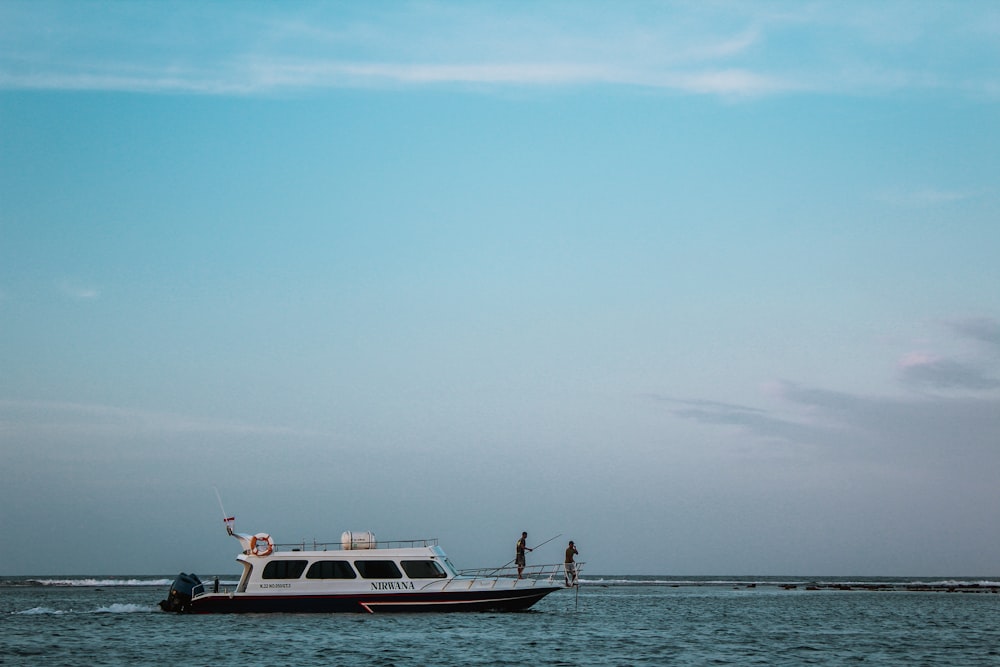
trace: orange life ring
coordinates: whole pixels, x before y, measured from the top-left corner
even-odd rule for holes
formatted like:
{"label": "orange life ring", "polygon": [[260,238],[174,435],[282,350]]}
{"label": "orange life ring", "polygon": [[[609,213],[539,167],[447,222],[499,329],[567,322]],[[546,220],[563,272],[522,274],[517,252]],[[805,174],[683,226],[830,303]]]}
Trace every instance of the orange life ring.
{"label": "orange life ring", "polygon": [[[270,535],[265,533],[258,533],[251,538],[250,545],[250,554],[261,557],[270,555],[274,549],[274,543]],[[262,546],[259,548],[257,543],[262,543]]]}

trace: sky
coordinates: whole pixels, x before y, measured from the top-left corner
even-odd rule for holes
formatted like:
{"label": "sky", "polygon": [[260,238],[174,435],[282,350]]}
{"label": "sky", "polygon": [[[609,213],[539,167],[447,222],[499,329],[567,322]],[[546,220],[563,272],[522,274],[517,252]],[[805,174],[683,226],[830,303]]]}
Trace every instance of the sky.
{"label": "sky", "polygon": [[28,2],[0,1],[0,530],[5,546],[0,575],[237,573],[222,517],[231,513],[240,532],[269,532],[277,542],[336,541],[344,530],[373,530],[379,539],[437,538],[459,568],[509,562],[521,530],[529,532],[530,563],[557,562],[572,538],[590,574],[1000,576],[1000,6],[992,2]]}

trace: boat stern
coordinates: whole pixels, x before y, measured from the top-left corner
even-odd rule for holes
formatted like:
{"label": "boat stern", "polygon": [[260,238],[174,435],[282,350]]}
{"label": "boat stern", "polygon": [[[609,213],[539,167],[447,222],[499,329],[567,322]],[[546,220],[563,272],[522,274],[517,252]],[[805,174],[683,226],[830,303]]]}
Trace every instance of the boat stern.
{"label": "boat stern", "polygon": [[166,599],[160,601],[159,606],[163,611],[180,613],[190,611],[192,597],[195,593],[202,592],[204,587],[197,575],[181,572],[174,581],[171,586]]}

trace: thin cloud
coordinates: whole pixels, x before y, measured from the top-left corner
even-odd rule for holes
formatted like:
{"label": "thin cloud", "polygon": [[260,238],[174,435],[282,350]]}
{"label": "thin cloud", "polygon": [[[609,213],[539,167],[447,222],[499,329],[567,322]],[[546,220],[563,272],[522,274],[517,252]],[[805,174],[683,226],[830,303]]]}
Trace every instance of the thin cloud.
{"label": "thin cloud", "polygon": [[[264,6],[232,5],[184,6],[163,13],[160,5],[103,5],[100,12],[79,11],[74,5],[35,3],[9,6],[0,15],[0,89],[98,90],[225,95],[264,94],[361,86],[626,86],[721,97],[750,97],[799,92],[880,94],[892,90],[952,90],[992,95],[997,92],[993,39],[980,28],[998,13],[988,4],[950,12],[915,12],[906,3],[880,8],[876,29],[838,4],[817,3],[806,6],[718,4],[668,5],[584,3],[489,7],[425,3],[371,6],[347,13],[334,5],[296,4],[296,16]],[[945,57],[960,50],[968,60]],[[923,196],[947,197],[949,193],[928,193]]]}
{"label": "thin cloud", "polygon": [[60,292],[74,300],[87,301],[96,299],[100,297],[100,291],[94,286],[68,280],[62,280],[57,285]]}
{"label": "thin cloud", "polygon": [[764,410],[748,406],[741,405],[702,399],[688,399],[665,396],[653,393],[655,394],[648,394],[649,397],[659,401],[697,408],[704,408],[714,410],[720,410],[738,413],[763,413]]}
{"label": "thin cloud", "polygon": [[645,70],[601,64],[582,64],[551,62],[527,63],[376,63],[304,60],[284,62],[257,58],[254,63],[230,68],[228,74],[212,77],[198,71],[153,71],[143,74],[102,71],[91,73],[36,73],[17,75],[0,72],[0,89],[141,92],[146,93],[185,93],[219,95],[265,94],[283,91],[310,90],[356,87],[450,85],[500,86],[511,85],[529,87],[550,86],[573,87],[601,85],[618,85],[695,94],[747,97],[804,89],[798,82],[742,69],[705,69],[691,72],[677,71]]}
{"label": "thin cloud", "polygon": [[789,400],[819,411],[826,416],[852,428],[866,448],[878,449],[886,457],[901,457],[918,452],[935,456],[974,452],[996,459],[1000,454],[995,445],[1000,439],[1000,399],[990,398],[936,396],[899,397],[895,398],[847,394],[811,388],[790,386],[788,394]]}
{"label": "thin cloud", "polygon": [[978,341],[987,343],[994,346],[1000,346],[1000,323],[993,319],[984,317],[955,320],[949,323],[953,330],[962,335]]}
{"label": "thin cloud", "polygon": [[208,419],[177,414],[96,404],[49,401],[0,400],[0,433],[25,435],[60,434],[79,436],[127,436],[139,433],[182,434],[198,433],[216,435],[248,436],[252,435],[310,437],[323,436],[318,432],[304,429],[233,421]]}
{"label": "thin cloud", "polygon": [[666,397],[653,394],[652,398],[672,405],[670,412],[680,418],[708,425],[734,427],[753,436],[768,440],[804,444],[817,444],[829,441],[834,434],[830,428],[807,420],[796,420],[774,414],[762,409],[741,405],[702,399],[682,399]]}
{"label": "thin cloud", "polygon": [[915,388],[943,391],[961,390],[971,392],[987,392],[1000,388],[1000,379],[996,370],[997,354],[1000,350],[1000,322],[988,317],[972,317],[948,321],[943,324],[960,342],[973,341],[980,344],[960,357],[923,351],[913,352],[903,356],[898,365],[899,379],[906,385]]}
{"label": "thin cloud", "polygon": [[989,376],[982,368],[960,362],[953,359],[941,358],[919,353],[905,356],[899,365],[900,379],[906,384],[942,390],[961,389],[979,391],[1000,388],[1000,380]]}
{"label": "thin cloud", "polygon": [[830,434],[826,428],[813,424],[799,422],[772,415],[741,411],[729,410],[723,408],[707,409],[690,409],[672,409],[674,416],[708,425],[721,426],[733,426],[760,438],[802,444],[816,444],[830,439]]}
{"label": "thin cloud", "polygon": [[[669,399],[672,414],[679,418],[712,426],[734,427],[747,437],[766,441],[779,441],[796,447],[827,452],[826,460],[878,460],[888,465],[952,462],[958,467],[972,461],[978,466],[1000,466],[1000,395],[1000,379],[993,372],[993,356],[972,356],[963,360],[926,353],[910,353],[899,362],[897,378],[908,393],[894,397],[865,395],[788,382],[777,383],[771,394],[785,402],[782,411],[762,410],[705,400]],[[950,323],[949,328],[961,338],[970,338],[994,345],[1000,344],[1000,324],[990,318],[969,318]]]}
{"label": "thin cloud", "polygon": [[819,460],[861,461],[877,460],[887,464],[918,465],[920,461],[947,459],[989,461],[991,466],[1000,465],[1000,452],[995,445],[1000,439],[1000,399],[992,398],[928,396],[893,398],[844,393],[788,383],[784,392],[791,416],[770,413],[760,414],[724,409],[676,409],[671,411],[676,417],[712,426],[736,427],[745,436],[766,442],[775,441],[820,452]]}

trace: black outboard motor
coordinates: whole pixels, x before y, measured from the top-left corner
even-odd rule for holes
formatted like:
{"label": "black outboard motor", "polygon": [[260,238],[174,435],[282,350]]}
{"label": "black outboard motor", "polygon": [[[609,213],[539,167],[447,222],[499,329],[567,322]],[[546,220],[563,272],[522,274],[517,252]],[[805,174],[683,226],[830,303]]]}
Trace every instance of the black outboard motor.
{"label": "black outboard motor", "polygon": [[159,603],[161,610],[172,612],[183,612],[190,611],[191,607],[191,599],[196,587],[200,593],[203,589],[203,585],[199,578],[194,574],[187,574],[182,572],[177,576],[172,585],[167,598]]}

